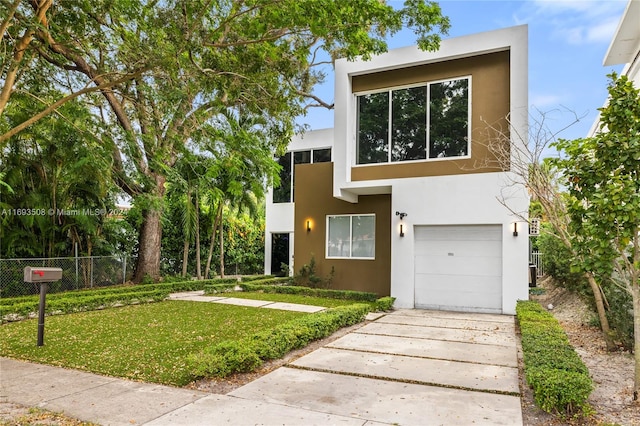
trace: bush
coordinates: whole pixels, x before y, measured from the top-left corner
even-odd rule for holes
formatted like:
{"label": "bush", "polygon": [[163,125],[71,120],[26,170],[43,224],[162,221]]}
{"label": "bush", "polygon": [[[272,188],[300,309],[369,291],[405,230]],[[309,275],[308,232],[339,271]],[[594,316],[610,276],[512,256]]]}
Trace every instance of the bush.
{"label": "bush", "polygon": [[567,337],[557,320],[536,302],[530,301],[518,301],[516,308],[517,319],[520,326],[524,365],[525,377],[533,392],[535,402],[544,411],[566,415],[575,413],[584,414],[589,410],[587,399],[593,389],[593,384],[586,367],[569,342]]}
{"label": "bush", "polygon": [[606,313],[609,324],[614,334],[613,338],[622,345],[623,349],[634,352],[634,331],[633,308],[632,296],[626,291],[611,283],[610,284],[601,286],[609,304],[609,309]]}
{"label": "bush", "polygon": [[577,292],[583,295],[591,293],[590,287],[588,283],[581,273],[572,272],[571,267],[572,254],[557,237],[547,233],[544,233],[537,237],[537,242],[539,249],[543,254],[542,258],[544,266],[545,273],[554,278],[557,283],[564,288]]}
{"label": "bush", "polygon": [[217,285],[204,285],[205,294],[212,294],[237,291],[234,289],[238,287],[243,291],[251,292],[274,293],[299,295],[330,298],[344,300],[376,302],[378,296],[374,293],[345,290],[331,290],[305,287],[301,286],[273,285],[275,283],[289,282],[287,278],[273,278],[262,281],[253,281],[249,283],[241,282],[233,286]]}
{"label": "bush", "polygon": [[392,297],[385,297],[378,299],[375,303],[375,305],[376,311],[380,311],[385,312],[392,310],[393,304],[396,298]]}
{"label": "bush", "polygon": [[195,379],[203,377],[225,377],[232,373],[252,371],[267,360],[280,358],[291,350],[302,348],[312,341],[326,337],[340,328],[362,322],[372,306],[366,304],[354,304],[334,308],[325,311],[307,315],[280,325],[270,330],[262,331],[238,342],[223,342],[201,351],[188,357],[188,362]]}

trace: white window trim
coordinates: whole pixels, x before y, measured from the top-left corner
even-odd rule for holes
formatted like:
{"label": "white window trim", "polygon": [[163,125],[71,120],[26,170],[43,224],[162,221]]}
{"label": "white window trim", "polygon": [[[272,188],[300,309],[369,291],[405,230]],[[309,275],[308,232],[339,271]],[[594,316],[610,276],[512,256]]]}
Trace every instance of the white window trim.
{"label": "white window trim", "polygon": [[352,253],[353,243],[353,217],[358,216],[368,216],[374,218],[374,227],[375,225],[375,221],[376,213],[367,213],[363,214],[342,214],[326,215],[326,221],[325,250],[325,259],[336,259],[359,260],[375,260],[375,237],[374,240],[374,257],[363,257],[341,256],[329,256],[329,231],[330,233],[329,220],[330,218],[343,217],[349,217],[350,221],[349,225],[350,241],[351,243],[349,248],[350,254]]}
{"label": "white window trim", "polygon": [[[366,91],[353,92],[356,123],[354,130],[354,139],[352,167],[365,167],[416,163],[459,160],[464,159],[470,159],[472,156],[472,91],[472,75],[464,75],[454,77],[404,85],[401,85]],[[463,156],[435,158],[429,158],[429,148],[430,142],[429,137],[430,125],[429,127],[430,104],[430,85],[449,81],[467,79],[469,88],[468,92],[467,143],[467,155]],[[417,160],[391,161],[391,144],[392,124],[391,120],[392,114],[392,106],[391,97],[394,90],[410,89],[417,87],[426,87],[427,91],[427,107],[425,116],[426,126],[426,158]],[[388,119],[388,157],[386,162],[382,163],[357,164],[358,140],[358,104],[357,100],[358,96],[380,93],[384,93],[388,93],[389,98]]]}

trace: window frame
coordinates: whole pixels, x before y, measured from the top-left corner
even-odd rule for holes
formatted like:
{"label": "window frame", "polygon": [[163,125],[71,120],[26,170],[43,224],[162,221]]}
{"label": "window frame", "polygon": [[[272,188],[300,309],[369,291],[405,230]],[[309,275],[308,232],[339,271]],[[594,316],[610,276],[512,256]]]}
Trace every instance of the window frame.
{"label": "window frame", "polygon": [[[326,215],[326,219],[325,250],[325,259],[337,259],[360,260],[375,260],[376,258],[375,254],[376,248],[376,240],[375,229],[376,225],[375,221],[376,217],[375,213],[358,213],[354,214],[330,214]],[[353,256],[353,217],[364,217],[373,217],[374,221],[373,225],[374,229],[373,248],[373,256],[371,257]],[[341,217],[349,217],[349,256],[330,256],[329,251],[330,219],[331,218],[339,218]]]}
{"label": "window frame", "polygon": [[[383,88],[357,92],[353,92],[355,113],[354,120],[355,123],[354,130],[353,165],[355,167],[368,167],[372,166],[406,164],[414,163],[468,159],[472,157],[472,74],[464,75],[409,84],[392,86]],[[464,79],[468,80],[467,111],[467,154],[463,156],[440,157],[430,158],[430,121],[431,85],[446,82]],[[392,136],[393,124],[392,120],[393,112],[393,91],[407,89],[416,88],[417,87],[426,87],[426,93],[425,127],[426,135],[426,141],[425,154],[426,158],[415,160],[402,160],[392,161],[392,153],[393,143]],[[358,97],[378,93],[387,93],[389,98],[388,106],[387,125],[387,133],[388,137],[387,146],[387,162],[358,164],[359,145],[359,124],[360,122]]]}

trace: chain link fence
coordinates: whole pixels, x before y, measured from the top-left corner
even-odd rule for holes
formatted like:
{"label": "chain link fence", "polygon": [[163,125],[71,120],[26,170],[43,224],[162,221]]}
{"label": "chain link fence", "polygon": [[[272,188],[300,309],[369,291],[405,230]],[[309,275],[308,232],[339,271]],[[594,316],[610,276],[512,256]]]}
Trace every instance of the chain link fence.
{"label": "chain link fence", "polygon": [[57,292],[114,285],[124,283],[131,278],[133,271],[133,264],[125,257],[110,256],[98,257],[93,257],[49,258],[0,259],[0,298],[14,297],[26,295],[34,295],[39,293],[39,285],[35,283],[24,283],[24,270],[25,266],[36,267],[58,267],[64,271],[60,281],[49,284],[48,292]]}

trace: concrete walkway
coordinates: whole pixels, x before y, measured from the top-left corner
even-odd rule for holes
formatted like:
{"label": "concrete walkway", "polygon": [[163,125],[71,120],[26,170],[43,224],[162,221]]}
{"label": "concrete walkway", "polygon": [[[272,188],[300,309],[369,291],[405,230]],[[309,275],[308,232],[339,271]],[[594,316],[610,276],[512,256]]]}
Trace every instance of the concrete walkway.
{"label": "concrete walkway", "polygon": [[70,416],[107,425],[147,424],[152,425],[276,425],[380,425],[385,424],[420,425],[522,425],[518,380],[516,337],[513,317],[508,316],[409,310],[399,310],[380,317],[343,337],[225,395],[217,395],[144,383],[138,383],[81,372],[0,358],[0,400],[64,412]]}
{"label": "concrete walkway", "polygon": [[322,311],[326,309],[326,307],[298,304],[293,303],[275,302],[260,300],[238,298],[217,296],[205,296],[203,290],[198,291],[194,291],[175,293],[169,295],[168,300],[177,300],[190,301],[207,302],[242,306],[284,310],[311,313]]}

